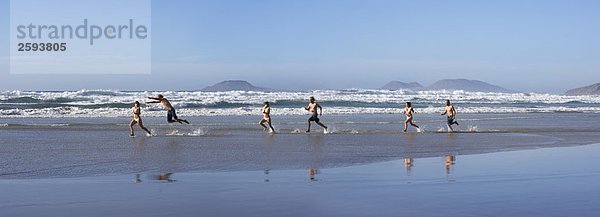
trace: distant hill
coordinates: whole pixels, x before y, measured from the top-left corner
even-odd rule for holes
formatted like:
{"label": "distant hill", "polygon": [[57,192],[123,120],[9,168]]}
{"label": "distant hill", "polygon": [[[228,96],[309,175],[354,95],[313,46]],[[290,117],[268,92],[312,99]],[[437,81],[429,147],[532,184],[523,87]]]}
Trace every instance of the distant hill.
{"label": "distant hill", "polygon": [[272,91],[274,90],[268,88],[258,87],[255,86],[246,81],[240,80],[227,80],[205,88],[201,90],[204,91],[214,92],[223,91]]}
{"label": "distant hill", "polygon": [[458,79],[444,79],[440,80],[429,86],[425,89],[434,90],[461,90],[475,92],[502,92],[506,93],[515,92],[510,90],[494,85],[481,81],[476,80]]}
{"label": "distant hill", "polygon": [[423,88],[424,87],[420,84],[416,82],[407,83],[398,81],[391,81],[385,85],[379,88],[379,89],[386,90],[398,90],[407,89],[414,90]]}
{"label": "distant hill", "polygon": [[600,83],[595,83],[597,84],[594,84],[582,87],[569,90],[564,94],[566,95],[572,95],[570,96],[579,95],[600,95]]}

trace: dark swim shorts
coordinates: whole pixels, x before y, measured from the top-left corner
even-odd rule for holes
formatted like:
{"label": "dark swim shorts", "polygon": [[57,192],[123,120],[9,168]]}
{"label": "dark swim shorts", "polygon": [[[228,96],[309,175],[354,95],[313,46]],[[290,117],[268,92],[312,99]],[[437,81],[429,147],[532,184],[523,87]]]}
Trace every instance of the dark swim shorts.
{"label": "dark swim shorts", "polygon": [[167,121],[171,122],[172,121],[174,120],[172,119],[178,119],[176,113],[175,109],[170,109],[172,110],[168,110],[167,117]]}
{"label": "dark swim shorts", "polygon": [[451,117],[452,116],[447,116],[447,123],[448,125],[452,125],[456,123],[455,118]]}
{"label": "dark swim shorts", "polygon": [[312,115],[308,120],[308,121],[312,121],[319,122],[320,121],[318,117],[318,113],[317,115],[316,113]]}

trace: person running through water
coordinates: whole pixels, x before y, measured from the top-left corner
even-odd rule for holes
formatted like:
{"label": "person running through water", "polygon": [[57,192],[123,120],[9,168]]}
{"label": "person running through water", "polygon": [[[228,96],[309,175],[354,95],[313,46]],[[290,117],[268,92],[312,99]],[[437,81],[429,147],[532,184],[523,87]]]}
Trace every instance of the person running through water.
{"label": "person running through water", "polygon": [[[308,120],[308,128],[306,132],[310,132],[311,125],[311,121],[313,121],[325,129],[325,131],[326,133],[328,128],[325,125],[321,123],[319,118],[318,117],[320,114],[322,117],[322,108],[319,104],[315,102],[315,99],[312,95],[309,99],[309,103],[307,107],[305,107],[305,110],[307,110],[311,112],[312,114],[310,118]],[[317,110],[318,108],[319,112],[318,114]]]}
{"label": "person running through water", "polygon": [[151,136],[152,134],[145,126],[144,128],[141,117],[141,112],[140,103],[137,101],[135,101],[133,106],[132,109],[134,116],[129,125],[130,131],[130,136],[133,137],[135,136],[133,126],[136,124],[143,130],[147,132],[147,135]]}
{"label": "person running through water", "polygon": [[188,120],[183,119],[179,119],[176,114],[176,112],[174,108],[170,103],[163,95],[159,94],[158,93],[157,97],[148,97],[148,99],[158,100],[156,101],[151,101],[146,103],[161,103],[168,111],[167,115],[167,119],[168,123],[178,122],[178,123],[182,124],[184,123],[189,124]]}
{"label": "person running through water", "polygon": [[452,125],[455,124],[458,126],[459,124],[456,120],[456,111],[453,105],[451,104],[449,99],[447,99],[445,105],[445,111],[440,115],[447,115],[447,120],[448,132],[452,132],[453,130]]}
{"label": "person running through water", "polygon": [[[266,132],[269,128],[270,130],[270,132],[275,132],[274,128],[273,128],[270,116],[270,107],[269,102],[264,102],[264,104],[262,108],[263,117],[259,123],[264,129]],[[267,122],[268,123],[268,127],[263,123]]]}
{"label": "person running through water", "polygon": [[406,105],[402,113],[406,115],[406,120],[404,123],[404,132],[407,132],[407,129],[409,124],[417,128],[417,129],[420,133],[420,129],[419,126],[413,123],[413,114],[416,113],[412,107],[411,102],[406,102]]}

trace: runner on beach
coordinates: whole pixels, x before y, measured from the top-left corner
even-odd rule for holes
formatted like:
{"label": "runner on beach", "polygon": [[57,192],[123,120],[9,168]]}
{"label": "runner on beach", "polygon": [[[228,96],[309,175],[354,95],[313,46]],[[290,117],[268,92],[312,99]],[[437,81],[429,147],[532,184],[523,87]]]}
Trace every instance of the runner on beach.
{"label": "runner on beach", "polygon": [[[273,129],[272,122],[270,116],[270,106],[269,102],[264,102],[263,108],[262,109],[263,117],[259,123],[264,129],[266,131],[270,129],[270,132],[275,132],[274,127]],[[268,123],[268,127],[263,123],[267,122]]]}
{"label": "runner on beach", "polygon": [[452,132],[453,130],[452,125],[455,124],[458,126],[459,124],[456,120],[456,111],[453,105],[451,104],[449,99],[447,99],[445,105],[445,111],[440,115],[447,115],[447,120],[448,132]]}
{"label": "runner on beach", "polygon": [[135,136],[133,126],[136,124],[143,130],[147,132],[147,135],[151,136],[152,135],[150,131],[145,127],[143,125],[141,117],[141,111],[140,104],[137,100],[136,102],[135,100],[134,105],[132,108],[132,112],[134,115],[134,116],[129,125],[130,131],[130,136],[133,137]]}
{"label": "runner on beach", "polygon": [[158,93],[157,97],[148,97],[148,99],[158,100],[156,101],[151,101],[146,103],[161,103],[168,111],[167,115],[167,119],[168,123],[178,122],[178,123],[182,124],[184,123],[189,124],[188,120],[183,119],[179,119],[176,114],[176,112],[174,108],[170,103],[163,95],[159,94]]}
{"label": "runner on beach", "polygon": [[[311,125],[311,121],[313,121],[325,129],[325,131],[326,133],[328,128],[325,125],[321,123],[319,118],[318,117],[320,114],[322,117],[322,108],[319,104],[315,102],[315,99],[312,95],[309,99],[309,103],[307,107],[305,107],[305,110],[310,111],[312,114],[310,118],[308,120],[308,128],[306,132],[310,132]],[[319,112],[318,114],[317,110],[318,108]]]}
{"label": "runner on beach", "polygon": [[408,125],[410,124],[411,126],[416,127],[419,132],[420,132],[420,130],[419,126],[413,123],[413,114],[416,113],[412,107],[412,106],[411,102],[406,102],[406,105],[402,113],[406,115],[406,120],[404,123],[404,132],[407,132]]}

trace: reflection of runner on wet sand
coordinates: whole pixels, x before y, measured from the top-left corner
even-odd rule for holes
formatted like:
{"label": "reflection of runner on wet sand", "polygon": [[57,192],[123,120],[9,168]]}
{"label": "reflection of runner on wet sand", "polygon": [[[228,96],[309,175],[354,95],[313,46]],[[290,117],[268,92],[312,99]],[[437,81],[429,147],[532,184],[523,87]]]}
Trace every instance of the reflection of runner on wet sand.
{"label": "reflection of runner on wet sand", "polygon": [[446,175],[450,175],[452,167],[455,163],[456,157],[452,155],[449,155],[445,157],[445,167]]}
{"label": "reflection of runner on wet sand", "polygon": [[270,178],[269,180],[268,175],[270,174],[270,170],[269,169],[265,169],[263,173],[264,173],[265,176],[264,181],[265,182],[270,182]]}
{"label": "reflection of runner on wet sand", "polygon": [[141,183],[142,181],[140,177],[142,176],[138,173],[137,172],[134,176],[133,182],[137,184],[137,183]]}
{"label": "reflection of runner on wet sand", "polygon": [[[171,177],[173,174],[174,173],[166,172],[168,173],[164,173],[149,175],[148,178],[149,180],[153,180],[169,182],[175,182],[176,180],[171,179]],[[142,182],[141,175],[140,173],[135,173],[134,176],[133,182],[137,184]]]}
{"label": "reflection of runner on wet sand", "polygon": [[154,180],[170,182],[175,182],[175,180],[171,179],[171,175],[173,175],[173,173],[167,172],[168,173],[164,173],[152,175],[151,174],[150,179]]}
{"label": "reflection of runner on wet sand", "polygon": [[[311,121],[313,121],[325,129],[325,131],[326,133],[328,128],[325,125],[321,123],[319,118],[318,117],[319,115],[322,116],[322,108],[319,104],[315,102],[315,99],[312,95],[309,99],[309,105],[304,109],[310,111],[312,115],[311,116],[308,120],[308,128],[306,132],[310,132],[311,125]],[[318,108],[319,112],[317,110]]]}
{"label": "reflection of runner on wet sand", "polygon": [[414,162],[413,158],[409,157],[408,157],[404,159],[404,162],[407,176],[410,176],[412,167],[413,167],[414,163]]}
{"label": "reflection of runner on wet sand", "polygon": [[311,168],[308,170],[309,176],[309,181],[318,181],[317,177],[316,179],[316,174],[320,173],[319,172],[318,169]]}

